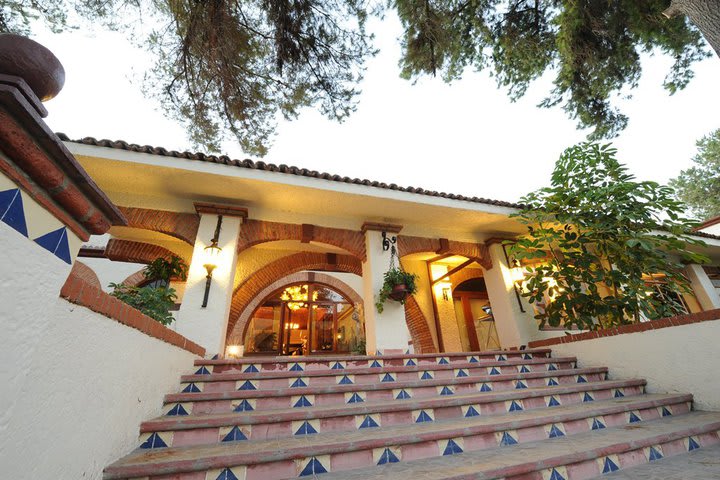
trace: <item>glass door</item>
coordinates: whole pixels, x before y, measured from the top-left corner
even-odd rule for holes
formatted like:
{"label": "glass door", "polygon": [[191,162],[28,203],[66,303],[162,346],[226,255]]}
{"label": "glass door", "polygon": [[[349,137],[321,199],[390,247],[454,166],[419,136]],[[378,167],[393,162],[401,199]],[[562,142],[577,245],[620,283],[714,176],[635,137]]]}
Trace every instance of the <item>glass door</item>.
{"label": "glass door", "polygon": [[310,348],[312,353],[330,353],[335,352],[335,309],[335,304],[313,304],[311,310],[311,327],[310,331],[311,337],[311,344]]}

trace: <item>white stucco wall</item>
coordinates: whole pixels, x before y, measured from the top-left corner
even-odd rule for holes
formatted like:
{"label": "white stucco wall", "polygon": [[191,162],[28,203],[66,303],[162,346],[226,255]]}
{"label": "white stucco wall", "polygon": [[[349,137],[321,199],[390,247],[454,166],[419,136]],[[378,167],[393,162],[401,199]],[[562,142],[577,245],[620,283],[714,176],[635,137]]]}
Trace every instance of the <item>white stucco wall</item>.
{"label": "white stucco wall", "polygon": [[718,375],[720,368],[720,349],[717,344],[720,337],[720,319],[685,325],[551,346],[554,356],[577,356],[579,367],[608,366],[611,379],[645,378],[648,382],[647,391],[653,393],[661,392],[694,394],[696,410],[720,410],[720,383]]}
{"label": "white stucco wall", "polygon": [[48,319],[40,331],[29,312],[3,319],[3,326],[13,325],[15,332],[21,331],[42,341],[28,355],[28,361],[22,363],[3,361],[2,380],[15,372],[23,374],[23,382],[16,382],[10,387],[3,382],[2,419],[0,426],[0,464],[3,470],[2,478],[15,479],[45,478],[68,479],[100,479],[105,466],[138,446],[138,429],[141,421],[161,414],[163,394],[177,391],[180,373],[191,371],[194,355],[79,306],[68,302],[56,296],[52,308],[37,316]]}
{"label": "white stucco wall", "polygon": [[111,292],[113,289],[108,287],[109,283],[121,283],[129,276],[144,268],[147,265],[141,264],[112,261],[106,258],[81,258],[80,260],[94,271],[98,277],[102,289],[107,292]]}

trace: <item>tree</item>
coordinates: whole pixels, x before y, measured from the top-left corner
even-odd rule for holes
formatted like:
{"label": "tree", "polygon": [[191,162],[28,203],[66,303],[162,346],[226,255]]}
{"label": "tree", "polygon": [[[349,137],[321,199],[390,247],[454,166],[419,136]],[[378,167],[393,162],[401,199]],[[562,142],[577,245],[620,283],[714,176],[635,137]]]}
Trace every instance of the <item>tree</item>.
{"label": "tree", "polygon": [[528,231],[511,244],[509,251],[516,261],[526,265],[523,295],[538,306],[536,318],[544,325],[571,327],[575,325],[583,329],[605,328],[638,321],[642,318],[654,319],[683,313],[681,295],[690,291],[687,278],[683,274],[684,262],[702,263],[708,260],[687,247],[704,243],[686,234],[695,224],[681,216],[684,206],[676,200],[672,189],[649,181],[637,182],[616,159],[616,150],[610,146],[593,143],[583,143],[566,150],[557,162],[551,178],[551,186],[529,194],[522,199],[523,209],[512,216],[526,226]]}
{"label": "tree", "polygon": [[[366,59],[376,54],[364,25],[369,14],[382,11],[359,0],[152,0],[0,0],[0,31],[27,33],[35,20],[43,21],[55,31],[73,27],[68,10],[112,28],[127,28],[130,19],[148,19],[147,25],[160,25],[145,36],[129,28],[136,41],[151,50],[157,58],[156,66],[147,74],[146,91],[160,101],[167,114],[185,125],[194,143],[216,152],[222,139],[233,134],[247,153],[265,155],[275,128],[278,113],[294,119],[302,106],[318,106],[327,117],[342,120],[353,112]],[[523,96],[531,82],[549,71],[555,74],[554,87],[541,107],[561,106],[583,128],[594,128],[590,138],[612,138],[625,127],[629,119],[611,104],[623,89],[636,87],[641,74],[640,53],[661,51],[676,60],[663,84],[671,94],[685,87],[692,77],[692,64],[707,56],[701,34],[681,13],[685,11],[698,26],[708,29],[706,36],[713,43],[720,30],[716,21],[720,0],[670,0],[511,0],[506,2],[473,0],[394,0],[388,5],[396,10],[404,27],[401,75],[409,79],[439,72],[447,82],[461,78],[466,68],[489,69],[513,101]]]}
{"label": "tree", "polygon": [[672,18],[679,15],[687,15],[690,19],[701,31],[718,56],[720,56],[720,1],[716,0],[671,0],[670,5],[663,13],[667,18]]}
{"label": "tree", "polygon": [[704,219],[709,219],[720,215],[720,128],[697,142],[698,152],[693,158],[694,166],[681,172],[679,176],[671,181],[670,185],[676,189],[679,198],[691,207],[695,214]]}

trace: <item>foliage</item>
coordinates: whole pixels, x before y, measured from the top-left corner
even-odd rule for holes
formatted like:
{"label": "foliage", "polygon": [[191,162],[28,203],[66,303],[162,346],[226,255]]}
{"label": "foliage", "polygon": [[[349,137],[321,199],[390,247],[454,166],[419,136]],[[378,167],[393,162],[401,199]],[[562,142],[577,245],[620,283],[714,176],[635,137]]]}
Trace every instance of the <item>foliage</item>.
{"label": "foliage", "polygon": [[167,285],[172,278],[178,278],[184,281],[187,280],[188,267],[182,258],[172,254],[169,259],[161,257],[158,258],[146,266],[143,272],[144,277],[149,280],[158,280]]}
{"label": "foliage", "polygon": [[[414,295],[418,289],[417,284],[418,276],[414,274],[405,271],[397,267],[393,267],[384,273],[384,278],[383,285],[379,292],[375,305],[378,313],[382,313],[384,309],[384,304],[390,297],[393,287],[400,285],[405,285],[409,295]],[[399,302],[404,305],[404,299]]]}
{"label": "foliage", "polygon": [[168,325],[172,323],[174,319],[169,312],[177,297],[174,289],[163,287],[159,288],[145,287],[135,287],[122,284],[111,283],[109,286],[114,289],[111,295],[139,310],[144,314],[156,320],[164,325]]}
{"label": "foliage", "polygon": [[351,347],[351,353],[355,355],[366,355],[366,340],[364,339],[360,340],[354,339],[352,344]]}
{"label": "foliage", "polygon": [[[689,250],[691,245],[704,245],[702,241],[690,237],[686,234],[696,223],[681,217],[684,206],[676,200],[672,189],[649,181],[637,182],[616,159],[616,150],[608,145],[585,143],[567,149],[556,163],[550,186],[529,194],[522,199],[523,209],[512,216],[526,226],[529,231],[510,246],[509,252],[518,261],[535,265],[526,267],[523,295],[538,307],[536,318],[544,325],[571,327],[575,325],[583,329],[603,328],[637,321],[642,317],[654,319],[679,313],[680,304],[663,300],[665,296],[675,297],[689,291],[688,281],[683,274],[683,262],[704,263],[706,258]],[[649,280],[661,283],[662,296],[650,289]]]}
{"label": "foliage", "polygon": [[625,89],[636,87],[641,74],[640,53],[659,50],[675,59],[663,85],[671,94],[685,86],[693,76],[691,64],[707,56],[701,34],[681,16],[668,21],[661,14],[668,0],[570,1],[519,0],[507,2],[456,0],[395,0],[394,4],[404,27],[402,69],[402,77],[409,78],[440,72],[447,82],[461,78],[466,69],[489,70],[501,88],[506,88],[511,99],[516,100],[525,94],[531,82],[552,71],[555,76],[554,88],[540,106],[551,107],[560,104],[570,117],[577,120],[579,128],[594,128],[590,139],[615,137],[626,125],[629,119],[612,105],[611,99]]}
{"label": "foliage", "polygon": [[679,176],[671,181],[670,185],[676,189],[679,198],[691,207],[695,214],[704,219],[709,219],[720,215],[720,128],[697,142],[698,152],[693,158],[694,166],[681,172]]}

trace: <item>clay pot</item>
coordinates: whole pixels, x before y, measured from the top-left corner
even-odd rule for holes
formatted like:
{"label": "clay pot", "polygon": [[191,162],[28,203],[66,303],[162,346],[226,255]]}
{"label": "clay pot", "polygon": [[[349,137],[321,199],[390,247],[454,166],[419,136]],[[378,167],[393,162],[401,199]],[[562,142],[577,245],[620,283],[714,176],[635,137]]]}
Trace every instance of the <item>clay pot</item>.
{"label": "clay pot", "polygon": [[399,284],[395,285],[389,295],[390,298],[396,301],[403,301],[407,296],[409,292],[405,284]]}
{"label": "clay pot", "polygon": [[46,101],[56,96],[63,87],[65,79],[65,72],[61,63],[51,51],[42,45],[26,37],[14,34],[0,34],[0,74],[16,76],[22,78],[41,101]]}

